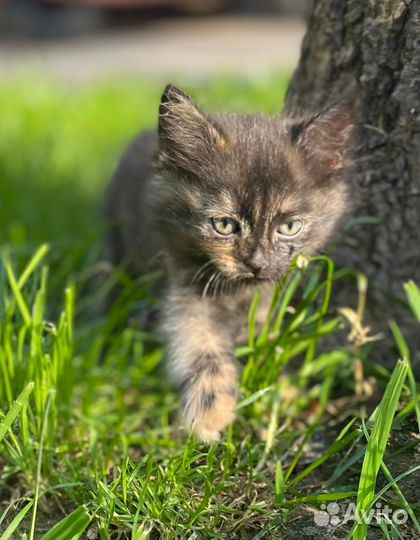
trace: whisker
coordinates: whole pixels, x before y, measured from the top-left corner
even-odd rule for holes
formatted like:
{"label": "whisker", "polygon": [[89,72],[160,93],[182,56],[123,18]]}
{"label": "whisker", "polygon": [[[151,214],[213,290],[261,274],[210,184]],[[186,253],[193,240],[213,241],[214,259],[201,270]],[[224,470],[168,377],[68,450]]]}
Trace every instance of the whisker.
{"label": "whisker", "polygon": [[214,297],[217,297],[218,292],[222,292],[224,281],[224,276],[221,271],[220,273],[219,271],[219,275],[214,287]]}
{"label": "whisker", "polygon": [[204,288],[202,294],[202,298],[205,298],[213,281],[217,276],[218,274],[217,270],[216,272],[215,272],[211,275]]}
{"label": "whisker", "polygon": [[208,269],[207,267],[214,262],[213,260],[209,260],[201,266],[199,268],[195,274],[194,275],[191,281],[191,285],[195,284],[206,272]]}
{"label": "whisker", "polygon": [[227,281],[225,276],[223,274],[220,281],[220,290],[219,294],[221,295],[225,294],[226,290],[226,285]]}
{"label": "whisker", "polygon": [[211,287],[213,291],[211,296],[213,297],[211,298],[215,298],[218,287],[218,283],[219,285],[221,275],[222,275],[220,271],[218,271],[217,275],[214,281],[213,282]]}
{"label": "whisker", "polygon": [[[212,283],[212,287],[211,285],[209,292],[210,292],[213,299],[215,297],[215,293],[217,286],[218,281],[220,276],[220,272],[218,271],[216,275],[216,277]],[[211,294],[211,290],[212,288],[212,292]]]}

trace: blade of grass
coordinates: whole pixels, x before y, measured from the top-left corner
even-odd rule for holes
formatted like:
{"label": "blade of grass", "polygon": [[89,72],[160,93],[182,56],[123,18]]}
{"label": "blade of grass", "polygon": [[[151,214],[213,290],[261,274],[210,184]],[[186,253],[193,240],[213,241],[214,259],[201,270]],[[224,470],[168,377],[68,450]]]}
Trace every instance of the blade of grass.
{"label": "blade of grass", "polygon": [[404,289],[409,303],[413,313],[417,321],[420,322],[420,290],[418,286],[414,283],[415,282],[411,280],[404,284]]}
{"label": "blade of grass", "polygon": [[390,321],[390,327],[402,358],[407,361],[408,365],[408,382],[414,404],[417,420],[419,431],[420,434],[420,408],[419,393],[413,370],[411,362],[411,358],[410,351],[398,325],[397,325],[395,321]]}
{"label": "blade of grass", "polygon": [[[359,436],[359,432],[356,430],[349,433],[342,437],[339,435],[329,448],[320,458],[315,461],[292,479],[288,484],[289,487],[296,484],[302,480],[307,476],[331,457],[339,452],[349,444],[357,437]],[[291,475],[288,471],[287,478]]]}
{"label": "blade of grass", "polygon": [[20,290],[25,284],[31,275],[37,267],[48,252],[49,248],[48,244],[42,244],[38,249],[28,263],[18,280],[17,286]]}
{"label": "blade of grass", "polygon": [[348,499],[356,496],[358,491],[350,490],[346,491],[332,490],[331,491],[325,492],[315,493],[307,496],[295,498],[291,500],[286,501],[282,504],[286,507],[296,506],[301,504],[316,503],[320,503],[330,501],[335,501],[343,499]]}
{"label": "blade of grass", "polygon": [[33,382],[29,382],[26,387],[19,395],[7,414],[1,422],[0,425],[0,441],[3,439],[6,433],[10,428],[15,420],[18,416],[22,408],[28,403],[29,397],[35,386]]}
{"label": "blade of grass", "polygon": [[[407,361],[398,361],[392,374],[376,414],[362,467],[359,483],[357,503],[356,508],[357,516],[364,516],[368,515],[375,495],[375,489],[377,476],[380,468],[387,443],[403,385],[407,375],[408,365]],[[352,536],[353,540],[363,540],[367,537],[368,524],[359,519],[352,532]]]}
{"label": "blade of grass", "polygon": [[[413,510],[410,505],[405,496],[398,485],[397,480],[394,480],[387,466],[382,461],[381,468],[387,479],[389,483],[388,484],[397,494],[400,499],[405,510],[410,517],[418,533],[420,533],[420,524]],[[411,473],[414,472],[420,468],[420,466],[410,469]],[[401,476],[403,477],[407,476],[407,472]]]}
{"label": "blade of grass", "polygon": [[31,526],[29,537],[29,540],[34,540],[37,510],[38,505],[40,488],[41,480],[41,474],[43,451],[44,441],[46,436],[48,421],[49,412],[54,393],[56,392],[54,390],[50,390],[48,396],[45,409],[44,415],[44,419],[40,439],[38,456],[36,476],[36,484],[34,498],[34,507],[32,515]]}
{"label": "blade of grass", "polygon": [[249,396],[236,405],[236,410],[238,410],[248,406],[260,398],[272,389],[272,385],[268,387],[264,388],[253,393]]}
{"label": "blade of grass", "polygon": [[9,540],[13,535],[15,531],[22,521],[30,509],[33,505],[34,501],[30,500],[24,508],[22,508],[18,514],[14,518],[9,525],[0,538],[0,540]]}
{"label": "blade of grass", "polygon": [[[399,480],[396,479],[394,480],[386,464],[382,461],[381,465],[381,469],[388,481],[385,491],[391,487],[392,487],[400,499],[405,510],[412,520],[418,532],[420,532],[420,526],[419,522],[406,498],[397,483]],[[420,468],[420,466],[412,468],[410,471],[407,471],[401,475],[399,479],[403,478],[408,475]],[[366,424],[363,424],[363,430],[367,441],[369,441],[369,434],[366,428]],[[382,489],[381,491],[375,498],[372,502],[371,507],[377,501],[384,492]]]}
{"label": "blade of grass", "polygon": [[91,517],[84,505],[78,508],[55,525],[46,533],[41,538],[41,540],[78,540],[81,536],[91,521]]}
{"label": "blade of grass", "polygon": [[5,255],[5,266],[10,286],[23,319],[26,325],[29,326],[31,325],[31,315],[23,296],[21,292],[12,269],[11,261],[9,257]]}

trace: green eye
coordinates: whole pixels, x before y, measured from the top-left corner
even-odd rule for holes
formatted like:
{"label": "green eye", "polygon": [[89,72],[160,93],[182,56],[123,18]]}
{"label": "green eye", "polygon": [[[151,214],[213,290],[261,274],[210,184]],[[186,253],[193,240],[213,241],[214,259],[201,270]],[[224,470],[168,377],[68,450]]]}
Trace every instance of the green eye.
{"label": "green eye", "polygon": [[219,235],[225,236],[229,236],[234,234],[238,232],[240,227],[238,222],[230,218],[226,217],[220,218],[211,218],[211,222],[214,229]]}
{"label": "green eye", "polygon": [[296,219],[282,224],[278,227],[277,232],[283,236],[288,237],[293,237],[300,233],[302,231],[303,227],[303,221],[300,219]]}

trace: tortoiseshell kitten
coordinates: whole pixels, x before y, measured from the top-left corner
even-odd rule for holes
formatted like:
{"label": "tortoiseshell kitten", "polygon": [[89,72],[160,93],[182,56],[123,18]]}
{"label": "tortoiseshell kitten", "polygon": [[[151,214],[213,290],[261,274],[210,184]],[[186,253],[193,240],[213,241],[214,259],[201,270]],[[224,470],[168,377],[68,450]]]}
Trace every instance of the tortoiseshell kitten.
{"label": "tortoiseshell kitten", "polygon": [[108,194],[107,215],[110,225],[108,247],[113,263],[128,261],[133,272],[138,274],[164,268],[166,279],[161,326],[167,341],[169,369],[181,390],[184,423],[203,441],[217,440],[222,430],[234,419],[237,396],[237,367],[233,351],[236,343],[246,332],[248,306],[257,284],[263,287],[266,298],[271,299],[273,284],[287,269],[296,254],[311,254],[322,248],[331,237],[348,206],[347,188],[342,176],[348,139],[353,126],[351,109],[335,108],[310,118],[298,120],[280,116],[272,118],[256,115],[212,115],[204,113],[185,93],[173,86],[166,86],[160,105],[158,133],[151,132],[140,135],[126,152],[115,174]]}

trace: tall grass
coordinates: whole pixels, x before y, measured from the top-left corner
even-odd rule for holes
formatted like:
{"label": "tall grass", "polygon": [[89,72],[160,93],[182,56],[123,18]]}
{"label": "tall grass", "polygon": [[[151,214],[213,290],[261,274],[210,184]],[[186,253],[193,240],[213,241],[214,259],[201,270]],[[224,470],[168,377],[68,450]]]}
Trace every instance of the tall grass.
{"label": "tall grass", "polygon": [[[331,260],[316,257],[308,268],[296,268],[278,288],[273,300],[273,318],[256,338],[254,327],[255,302],[250,312],[250,343],[237,351],[239,358],[249,359],[244,365],[241,390],[243,398],[238,407],[239,420],[229,431],[226,442],[206,448],[181,433],[174,416],[178,401],[159,368],[163,348],[135,324],[129,324],[117,335],[107,334],[107,318],[79,336],[74,326],[75,286],[70,283],[63,293],[62,309],[56,321],[46,319],[47,271],[41,256],[46,251],[42,246],[18,275],[7,257],[2,290],[1,401],[9,412],[1,421],[0,432],[4,438],[1,454],[5,464],[3,481],[18,476],[26,495],[15,500],[22,521],[31,512],[30,538],[45,528],[46,508],[57,503],[57,523],[44,538],[80,537],[91,522],[98,523],[101,537],[109,539],[115,526],[125,532],[140,527],[158,530],[162,536],[182,537],[194,530],[206,537],[226,533],[225,523],[257,530],[259,523],[287,523],[288,511],[300,504],[353,498],[357,491],[344,484],[314,490],[304,481],[362,437],[353,419],[316,459],[308,463],[305,455],[327,419],[334,389],[352,376],[352,353],[347,348],[318,353],[318,341],[340,330],[340,319],[327,313],[333,272]],[[373,427],[361,473],[358,499],[360,508],[368,508],[375,495],[375,481],[380,468],[407,371],[407,361],[391,377],[382,402],[371,422]],[[9,526],[6,537],[21,523],[6,519],[16,514],[11,505],[0,519]],[[295,357],[305,359],[301,368],[289,374],[286,370]],[[234,510],[240,500],[247,500],[247,509]],[[59,516],[62,503],[70,514],[62,520]],[[353,538],[364,538],[364,532],[356,527]]]}

